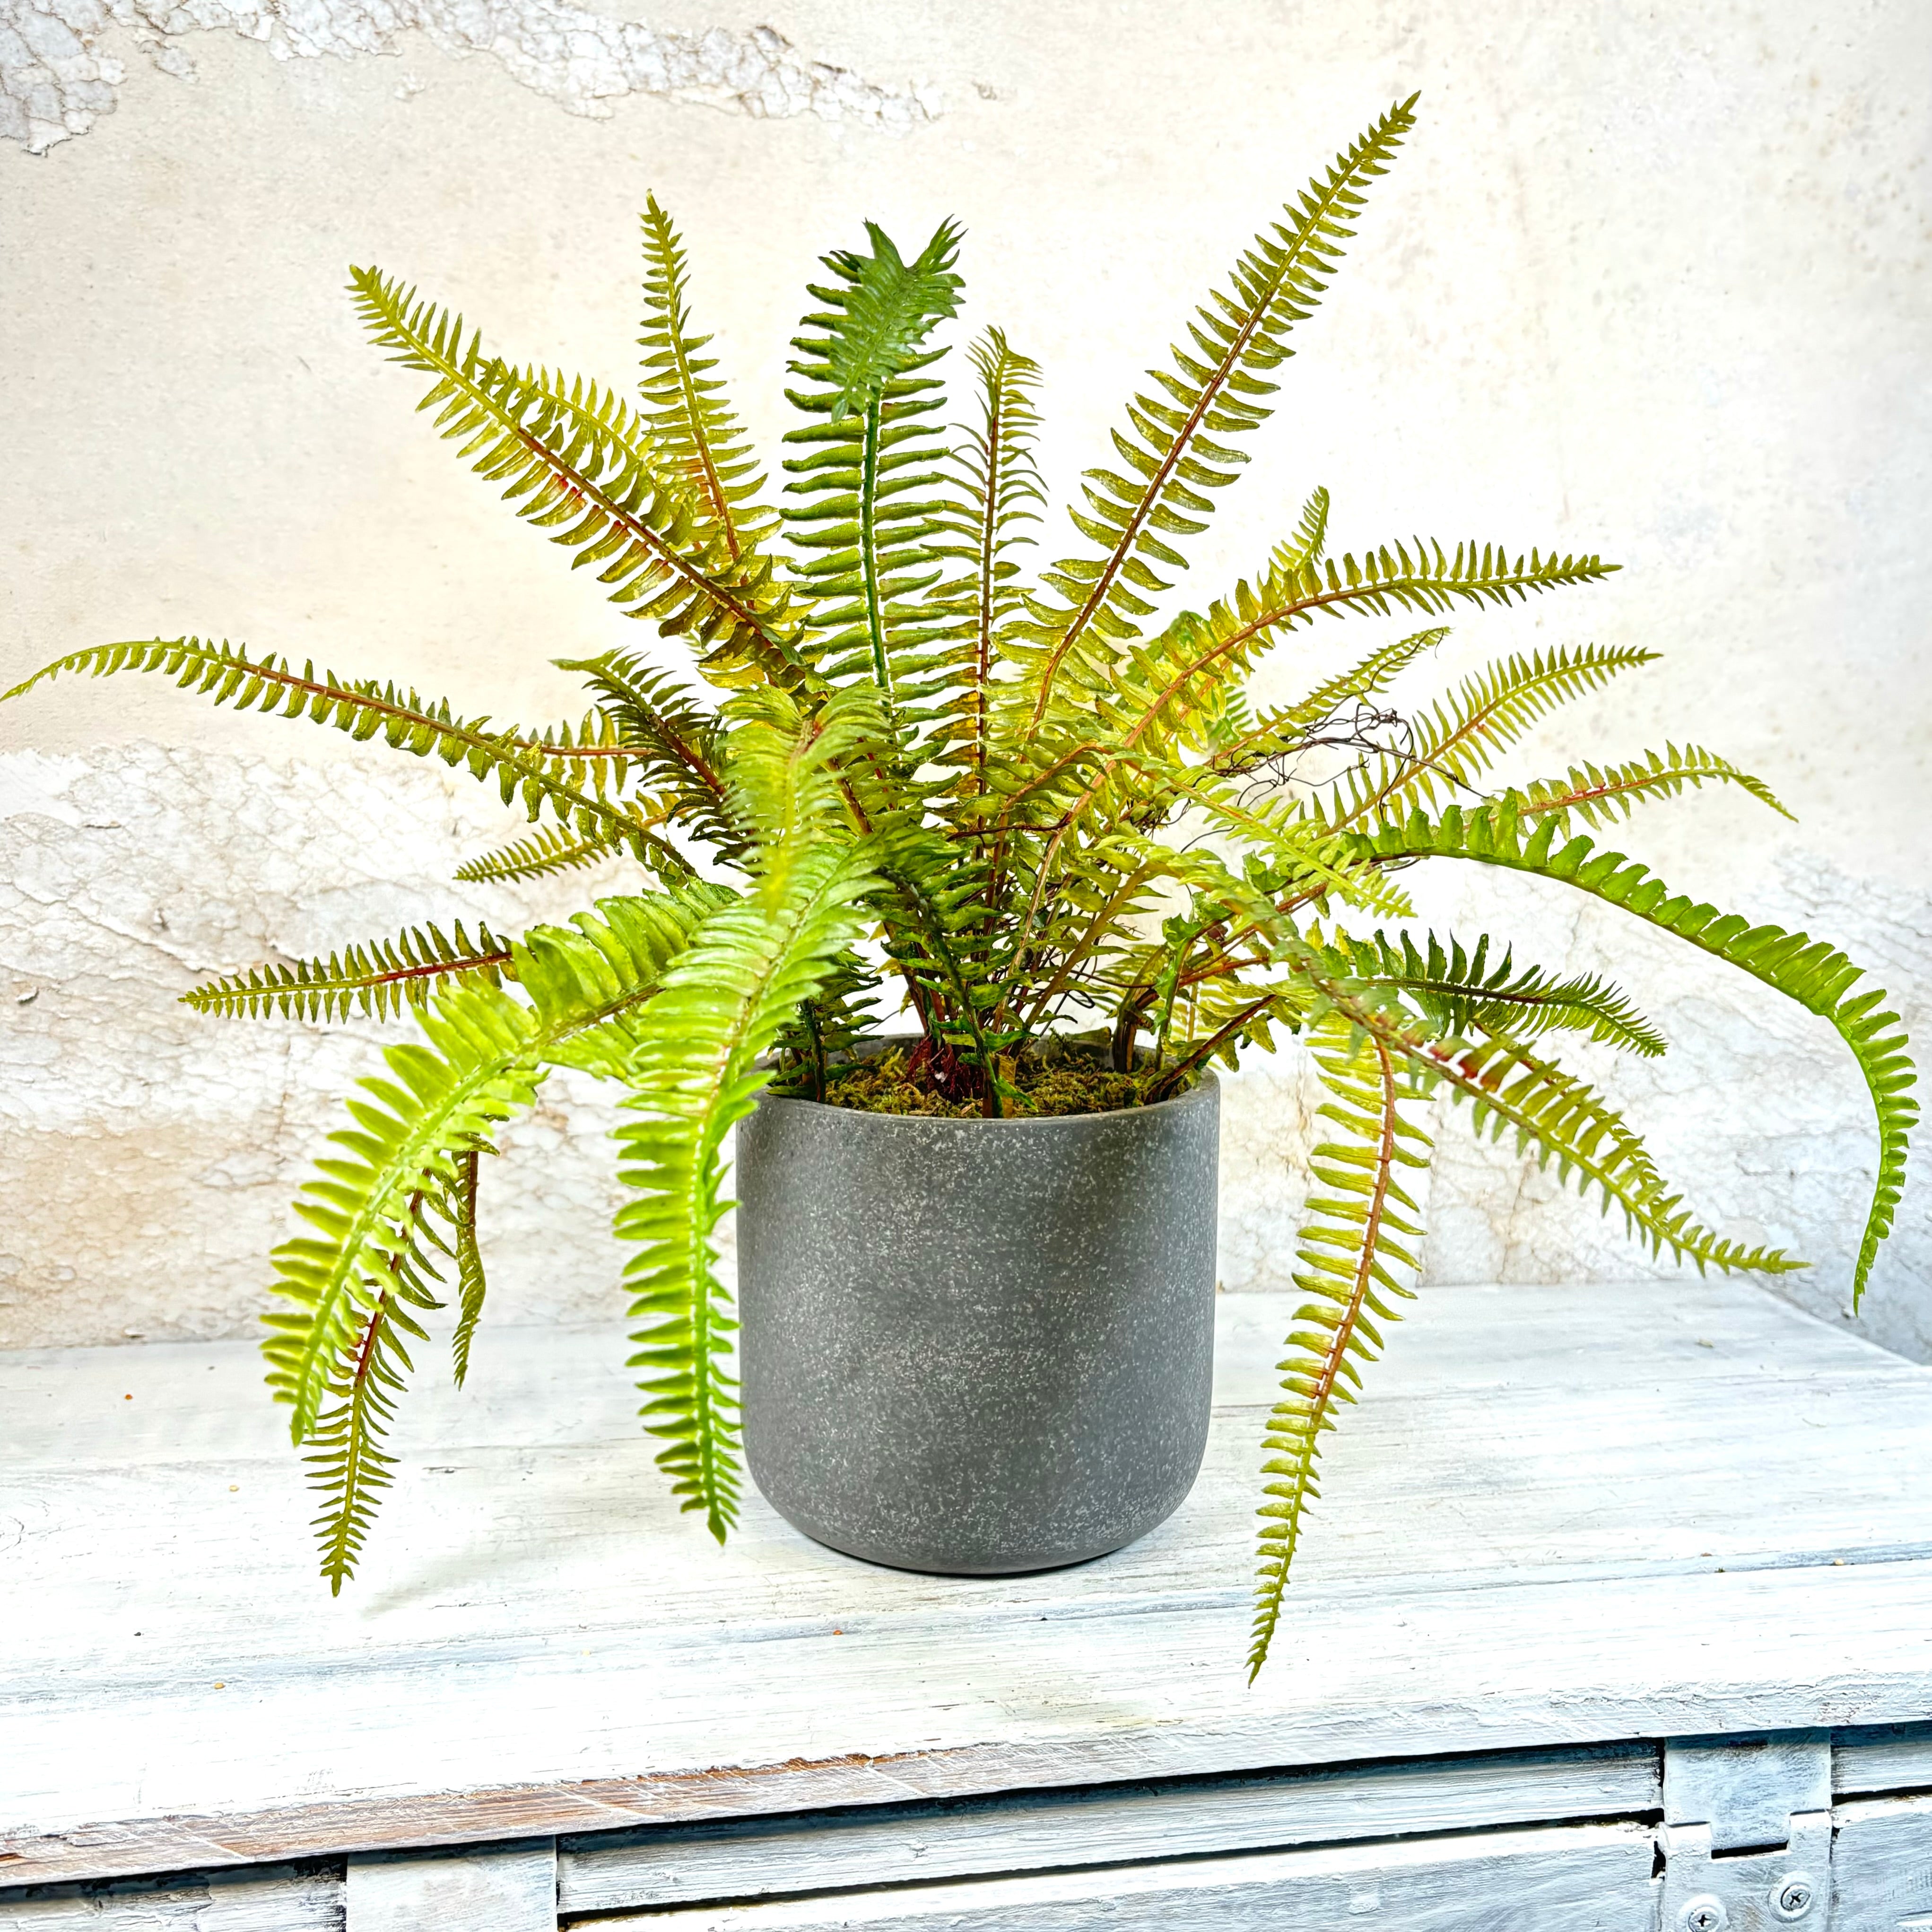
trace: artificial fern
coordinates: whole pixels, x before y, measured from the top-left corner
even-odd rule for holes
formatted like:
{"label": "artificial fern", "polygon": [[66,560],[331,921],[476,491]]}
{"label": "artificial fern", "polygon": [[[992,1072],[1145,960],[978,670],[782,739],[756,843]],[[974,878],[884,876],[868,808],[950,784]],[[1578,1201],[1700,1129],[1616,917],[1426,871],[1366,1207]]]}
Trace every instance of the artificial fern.
{"label": "artificial fern", "polygon": [[323,959],[264,965],[208,981],[182,996],[184,1003],[200,1011],[226,1016],[267,1016],[328,1020],[359,1013],[385,1018],[408,1006],[422,1006],[440,988],[476,976],[496,986],[512,956],[508,946],[481,925],[473,943],[458,921],[451,940],[435,926],[410,929],[372,945],[352,944]]}
{"label": "artificial fern", "polygon": [[[394,1461],[383,1441],[430,1312],[453,1292],[459,1382],[487,1304],[478,1192],[501,1128],[562,1064],[622,1087],[620,1214],[644,1418],[676,1495],[722,1538],[740,1503],[731,1304],[716,1264],[728,1136],[767,1084],[823,1099],[836,1062],[888,1024],[892,988],[922,1035],[909,1076],[994,1118],[1029,1106],[1014,1070],[1055,1036],[1093,1039],[1156,1101],[1244,1052],[1304,1040],[1328,1093],[1280,1399],[1269,1420],[1251,1672],[1264,1661],[1318,1482],[1321,1448],[1414,1285],[1422,1231],[1411,1183],[1430,1157],[1422,1109],[1442,1096],[1622,1220],[1638,1243],[1700,1268],[1779,1273],[1799,1263],[1702,1225],[1612,1102],[1556,1057],[1566,1035],[1653,1058],[1667,1042],[1618,986],[1517,962],[1504,942],[1414,930],[1403,872],[1446,858],[1538,874],[1606,902],[1760,979],[1834,1025],[1864,1074],[1879,1122],[1878,1179],[1851,1287],[1856,1301],[1898,1209],[1915,1105],[1903,1029],[1850,959],[1828,944],[1695,903],[1586,836],[1648,803],[1721,784],[1783,810],[1762,782],[1694,743],[1504,784],[1494,768],[1532,725],[1651,662],[1648,650],[1568,644],[1498,659],[1430,701],[1397,700],[1448,634],[1442,619],[1604,580],[1598,555],[1422,538],[1331,552],[1332,502],[1317,488],[1256,572],[1191,609],[1161,604],[1274,405],[1276,376],[1415,117],[1414,99],[1394,105],[1256,236],[1127,408],[1106,464],[1084,472],[1073,554],[1028,574],[1047,494],[1034,458],[1043,372],[995,327],[973,341],[966,423],[950,430],[944,329],[962,304],[961,230],[947,221],[910,258],[877,225],[829,255],[786,362],[796,410],[777,506],[700,323],[683,240],[655,198],[646,205],[639,397],[489,353],[456,316],[373,268],[352,272],[354,304],[380,350],[425,380],[420,406],[465,462],[680,655],[618,647],[562,661],[590,693],[585,717],[534,732],[458,713],[445,701],[195,638],[129,640],[70,652],[34,677],[151,671],[222,703],[311,721],[470,771],[531,822],[458,876],[503,884],[620,863],[641,869],[638,887],[515,938],[434,925],[220,977],[184,996],[202,1011],[306,1020],[407,1017],[418,1037],[390,1048],[296,1204],[304,1231],[276,1251],[268,1377],[321,1489],[322,1571],[336,1588],[357,1563]],[[1304,656],[1298,692],[1257,706],[1247,686],[1271,649],[1292,636]],[[1420,620],[1345,656],[1316,648],[1317,618]]]}

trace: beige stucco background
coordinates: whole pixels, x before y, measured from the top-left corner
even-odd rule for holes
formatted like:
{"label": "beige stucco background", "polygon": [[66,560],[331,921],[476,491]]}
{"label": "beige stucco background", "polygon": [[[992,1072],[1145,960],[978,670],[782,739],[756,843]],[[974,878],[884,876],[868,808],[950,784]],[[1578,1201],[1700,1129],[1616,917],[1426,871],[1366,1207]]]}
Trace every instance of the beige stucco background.
{"label": "beige stucco background", "polygon": [[[636,636],[412,417],[415,385],[362,344],[340,289],[347,263],[375,262],[458,304],[514,354],[628,378],[634,364],[636,212],[653,188],[685,226],[703,304],[748,416],[770,437],[782,426],[782,353],[815,256],[873,216],[910,242],[950,212],[967,225],[970,324],[996,320],[1046,367],[1047,470],[1063,490],[1105,446],[1125,390],[1275,206],[1393,98],[1420,88],[1422,124],[1286,374],[1282,408],[1198,553],[1193,602],[1258,562],[1316,482],[1334,490],[1340,543],[1422,532],[1603,551],[1623,574],[1516,614],[1462,614],[1432,675],[1522,645],[1645,644],[1665,661],[1539,734],[1522,776],[1693,738],[1760,771],[1799,815],[1794,828],[1737,796],[1650,808],[1618,840],[1682,887],[1834,937],[1869,962],[1924,1033],[1932,981],[1925,654],[1932,296],[1927,170],[1932,14],[1910,0],[1549,6],[1533,0],[1230,0],[1210,5],[783,0],[748,13],[710,0],[585,11],[548,0],[0,1],[0,681],[88,642],[194,629],[416,683],[470,709],[535,722],[572,710],[573,686],[546,662]],[[200,976],[437,916],[520,923],[566,908],[568,891],[460,889],[449,868],[508,824],[469,782],[288,722],[232,718],[150,682],[47,690],[0,711],[0,1344],[245,1333],[292,1189],[382,1030],[202,1022],[172,1002]],[[1607,911],[1488,874],[1418,884],[1430,912],[1522,938],[1522,956],[1617,971],[1673,1038],[1668,1060],[1604,1070],[1691,1194],[1726,1232],[1790,1242],[1819,1264],[1786,1292],[1840,1321],[1873,1156],[1862,1090],[1823,1026]],[[503,1318],[586,1318],[616,1307],[600,1103],[562,1082],[491,1168],[487,1232]],[[1451,1119],[1430,1200],[1429,1280],[1626,1279],[1649,1265],[1614,1227]],[[1229,1094],[1222,1271],[1230,1290],[1286,1281],[1312,1098],[1292,1055],[1248,1071]],[[1891,1344],[1932,1355],[1932,1192],[1916,1180],[1860,1325]],[[1384,631],[1313,632],[1285,670],[1326,667]]]}

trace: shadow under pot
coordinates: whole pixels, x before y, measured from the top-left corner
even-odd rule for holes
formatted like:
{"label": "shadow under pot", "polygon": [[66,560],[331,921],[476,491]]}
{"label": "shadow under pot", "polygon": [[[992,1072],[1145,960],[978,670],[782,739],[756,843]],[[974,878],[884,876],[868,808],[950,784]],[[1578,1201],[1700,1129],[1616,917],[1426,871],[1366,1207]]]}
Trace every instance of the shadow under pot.
{"label": "shadow under pot", "polygon": [[745,1454],[757,1486],[783,1516],[809,1537],[854,1556],[899,1568],[946,1574],[1019,1574],[1085,1561],[1133,1542],[1172,1514],[1192,1487],[1204,1450],[1210,1405],[1216,1247],[1219,1087],[1210,1074],[1183,1095],[1154,1106],[1093,1114],[1007,1120],[884,1115],[767,1095],[738,1129],[736,1194]]}

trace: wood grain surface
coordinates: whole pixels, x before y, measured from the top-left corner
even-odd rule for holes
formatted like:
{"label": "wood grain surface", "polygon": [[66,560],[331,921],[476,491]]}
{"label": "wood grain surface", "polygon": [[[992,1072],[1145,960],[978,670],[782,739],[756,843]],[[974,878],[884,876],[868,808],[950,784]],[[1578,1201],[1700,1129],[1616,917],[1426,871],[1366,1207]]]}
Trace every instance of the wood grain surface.
{"label": "wood grain surface", "polygon": [[405,1411],[402,1464],[361,1577],[333,1600],[314,1576],[299,1469],[247,1345],[157,1346],[0,1356],[1,1886],[965,1795],[1773,1727],[1910,1724],[1932,1710],[1932,1375],[1815,1322],[1750,1287],[1692,1281],[1618,1287],[1445,1288],[1426,1296],[1338,1438],[1270,1666],[1252,1690],[1241,1672],[1261,1418],[1288,1308],[1272,1296],[1223,1298],[1216,1423],[1202,1481],[1179,1514],[1135,1548],[1070,1572],[1004,1580],[938,1580],[874,1569],[810,1544],[751,1496],[742,1531],[722,1552],[671,1505],[638,1430],[616,1329],[484,1330],[468,1391],[454,1393],[431,1364]]}

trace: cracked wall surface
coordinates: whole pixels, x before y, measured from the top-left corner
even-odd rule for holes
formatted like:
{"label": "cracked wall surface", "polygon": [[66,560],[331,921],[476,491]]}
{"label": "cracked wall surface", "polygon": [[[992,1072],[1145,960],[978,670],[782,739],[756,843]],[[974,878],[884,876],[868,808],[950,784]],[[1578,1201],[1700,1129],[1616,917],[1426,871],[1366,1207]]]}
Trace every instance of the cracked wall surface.
{"label": "cracked wall surface", "polygon": [[[487,56],[524,86],[579,115],[608,118],[616,101],[640,94],[725,108],[766,118],[808,114],[901,133],[939,114],[940,96],[930,85],[879,85],[845,68],[806,56],[771,26],[685,32],[604,16],[548,0],[265,0],[256,5],[208,0],[0,0],[0,135],[36,155],[89,130],[98,116],[113,112],[127,69],[112,44],[138,50],[158,71],[185,82],[202,77],[191,48],[194,36],[220,34],[262,44],[276,60],[398,55],[411,34],[449,56]],[[404,98],[426,84],[410,74],[398,84]]]}
{"label": "cracked wall surface", "polygon": [[[1314,482],[1334,490],[1337,542],[1353,548],[1414,530],[1601,551],[1626,566],[1605,586],[1521,610],[1461,613],[1409,697],[1506,651],[1592,642],[1658,650],[1660,662],[1534,734],[1510,770],[1525,776],[1690,738],[1763,773],[1799,815],[1796,829],[1732,796],[1649,810],[1613,837],[1681,889],[1833,938],[1869,965],[1910,1023],[1932,1033],[1925,525],[1932,509],[1932,208],[1927,166],[1932,14],[1881,0],[1825,19],[1789,0],[1640,14],[1617,4],[1226,5],[793,3],[745,16],[675,0],[638,20],[538,0],[190,1],[0,0],[0,165],[10,248],[0,296],[0,688],[61,652],[107,638],[200,631],[418,686],[505,720],[581,715],[578,687],[548,664],[640,639],[412,416],[412,380],[368,353],[340,294],[344,263],[374,261],[465,310],[505,352],[626,380],[635,360],[635,212],[655,190],[685,227],[702,322],[764,448],[786,427],[783,362],[815,257],[874,215],[903,241],[952,213],[967,225],[968,328],[995,320],[1046,368],[1044,464],[1060,496],[1103,452],[1121,400],[1271,208],[1388,98],[1421,86],[1424,119],[1282,376],[1282,410],[1192,551],[1196,607],[1268,554]],[[435,917],[523,925],[576,902],[555,886],[495,894],[449,883],[457,860],[505,833],[493,796],[463,778],[293,724],[233,717],[148,680],[54,686],[0,710],[0,1343],[245,1333],[289,1201],[351,1084],[395,1029],[204,1021],[176,1003],[196,977]],[[1473,868],[1468,877],[1409,874],[1421,919],[1514,940],[1520,959],[1612,974],[1671,1040],[1661,1061],[1582,1056],[1723,1234],[1786,1244],[1816,1264],[1778,1290],[1839,1324],[1874,1157],[1869,1103],[1828,1028],[1612,910]],[[558,1078],[488,1175],[485,1218],[498,1318],[586,1318],[616,1306],[608,1096]],[[1549,1176],[1444,1114],[1426,1207],[1426,1281],[1627,1280],[1658,1266]],[[1228,1083],[1220,1273],[1230,1291],[1286,1284],[1321,1099],[1304,1064],[1286,1052]],[[1932,1360],[1932,1231],[1922,1156],[1859,1326]],[[1370,623],[1298,634],[1264,691],[1286,692],[1394,632]]]}

